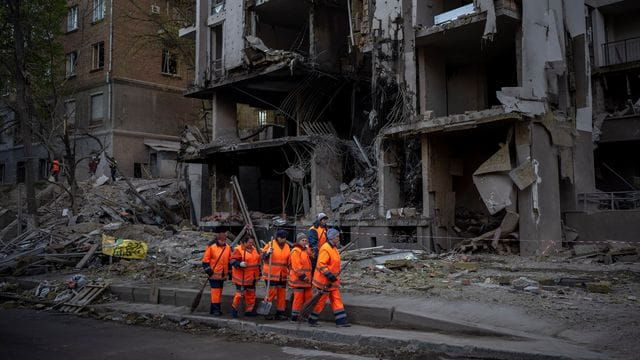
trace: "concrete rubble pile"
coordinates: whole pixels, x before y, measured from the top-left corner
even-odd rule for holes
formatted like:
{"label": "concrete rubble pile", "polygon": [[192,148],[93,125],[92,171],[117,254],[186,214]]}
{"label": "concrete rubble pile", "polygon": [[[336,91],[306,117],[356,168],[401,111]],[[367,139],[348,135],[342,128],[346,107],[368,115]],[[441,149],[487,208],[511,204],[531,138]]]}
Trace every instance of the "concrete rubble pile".
{"label": "concrete rubble pile", "polygon": [[[114,272],[128,272],[135,274],[142,268],[149,269],[156,264],[163,263],[172,271],[189,265],[192,249],[200,246],[202,236],[197,232],[188,230],[190,223],[185,219],[188,207],[183,192],[185,185],[174,180],[161,179],[157,180],[143,180],[121,181],[109,185],[81,184],[81,194],[76,201],[79,205],[76,215],[65,205],[69,203],[66,193],[62,193],[53,201],[40,207],[39,227],[28,230],[14,237],[8,236],[1,239],[0,252],[0,273],[16,275],[29,275],[49,272],[64,268],[73,267],[78,270],[86,267],[98,269],[109,261]],[[149,249],[136,260],[128,260],[102,255],[105,236],[119,243],[126,239],[144,243]],[[180,232],[181,227],[187,228]]]}
{"label": "concrete rubble pile", "polygon": [[337,212],[339,218],[345,220],[376,219],[377,213],[376,203],[378,194],[377,184],[375,175],[371,174],[365,177],[357,177],[350,181],[349,184],[342,183],[340,186],[340,192],[331,198],[331,205],[332,211]]}

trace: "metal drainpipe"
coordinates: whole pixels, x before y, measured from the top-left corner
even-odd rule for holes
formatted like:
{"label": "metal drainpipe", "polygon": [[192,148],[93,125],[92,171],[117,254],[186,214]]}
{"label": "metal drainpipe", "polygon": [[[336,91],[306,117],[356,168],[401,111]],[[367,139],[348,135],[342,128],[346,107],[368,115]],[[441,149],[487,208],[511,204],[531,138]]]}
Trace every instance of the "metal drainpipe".
{"label": "metal drainpipe", "polygon": [[112,97],[113,93],[112,72],[113,68],[112,64],[113,58],[113,4],[115,0],[110,0],[110,7],[109,41],[109,65],[107,74],[108,94],[108,118],[111,126],[113,129],[113,121],[112,117],[113,111],[113,101]]}

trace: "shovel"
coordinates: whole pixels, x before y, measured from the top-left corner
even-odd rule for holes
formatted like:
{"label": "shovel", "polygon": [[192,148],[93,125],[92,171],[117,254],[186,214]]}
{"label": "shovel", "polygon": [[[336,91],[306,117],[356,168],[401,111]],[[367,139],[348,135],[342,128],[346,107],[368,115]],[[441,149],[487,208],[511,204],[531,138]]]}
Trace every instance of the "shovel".
{"label": "shovel", "polygon": [[[269,255],[269,262],[268,269],[269,275],[268,275],[266,291],[265,297],[263,301],[258,305],[257,310],[256,312],[261,315],[267,315],[271,312],[272,304],[270,301],[268,301],[270,285],[272,261],[273,253]],[[272,248],[270,245],[270,249]]]}

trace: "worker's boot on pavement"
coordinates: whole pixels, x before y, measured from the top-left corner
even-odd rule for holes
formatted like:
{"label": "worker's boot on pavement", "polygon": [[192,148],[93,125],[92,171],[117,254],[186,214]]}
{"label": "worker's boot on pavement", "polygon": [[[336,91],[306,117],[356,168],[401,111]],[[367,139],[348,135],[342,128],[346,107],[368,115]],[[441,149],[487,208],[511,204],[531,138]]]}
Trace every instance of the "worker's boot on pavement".
{"label": "worker's boot on pavement", "polygon": [[222,315],[220,303],[212,303],[210,309],[210,314],[214,316],[220,316]]}
{"label": "worker's boot on pavement", "polygon": [[231,316],[234,318],[238,318],[238,313],[237,309],[233,308],[231,310]]}
{"label": "worker's boot on pavement", "polygon": [[292,315],[290,319],[291,322],[297,322],[299,318],[299,316],[297,315]]}
{"label": "worker's boot on pavement", "polygon": [[320,324],[319,326],[318,321],[317,319],[313,319],[309,318],[308,321],[309,325],[312,327],[320,327]]}
{"label": "worker's boot on pavement", "polygon": [[283,321],[283,320],[287,320],[287,317],[284,311],[277,311],[274,317],[274,320]]}
{"label": "worker's boot on pavement", "polygon": [[345,318],[337,319],[336,321],[336,325],[339,327],[348,327],[352,326],[348,323],[346,316]]}
{"label": "worker's boot on pavement", "polygon": [[243,315],[250,317],[254,317],[258,315],[255,309],[250,310],[252,311],[248,311]]}

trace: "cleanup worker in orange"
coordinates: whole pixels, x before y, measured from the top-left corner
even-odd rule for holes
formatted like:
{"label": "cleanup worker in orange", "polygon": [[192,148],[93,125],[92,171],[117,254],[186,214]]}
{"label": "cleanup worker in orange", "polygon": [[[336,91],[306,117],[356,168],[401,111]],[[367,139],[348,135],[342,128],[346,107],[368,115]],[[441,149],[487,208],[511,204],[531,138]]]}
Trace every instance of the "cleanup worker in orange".
{"label": "cleanup worker in orange", "polygon": [[301,310],[304,304],[308,302],[312,297],[311,278],[312,265],[310,249],[308,247],[308,236],[304,233],[298,233],[296,239],[296,243],[291,251],[289,263],[289,272],[288,283],[293,292],[293,298],[291,312],[291,322],[297,321]]}
{"label": "cleanup worker in orange", "polygon": [[327,239],[327,226],[328,216],[322,212],[317,215],[317,219],[312,225],[309,229],[308,233],[309,245],[313,253],[313,260],[312,265],[315,267],[319,249],[326,243]]}
{"label": "cleanup worker in orange", "polygon": [[221,305],[221,299],[224,281],[227,277],[229,272],[229,261],[231,254],[231,250],[230,246],[226,244],[226,234],[221,232],[216,235],[216,241],[208,246],[204,254],[202,261],[202,266],[204,271],[209,277],[209,281],[211,288],[211,299],[210,314],[216,316],[222,316]]}
{"label": "cleanup worker in orange", "polygon": [[61,168],[60,165],[60,161],[56,158],[57,159],[53,159],[51,167],[51,174],[56,182],[58,181],[58,176]]}
{"label": "cleanup worker in orange", "polygon": [[318,318],[326,303],[327,299],[329,299],[334,315],[336,325],[340,327],[349,327],[350,325],[347,320],[347,316],[339,289],[340,279],[339,275],[341,271],[341,262],[340,255],[337,248],[340,239],[338,230],[332,228],[327,231],[327,237],[328,241],[320,248],[316,268],[313,279],[313,286],[323,293],[310,315],[308,321],[311,326],[318,326]]}
{"label": "cleanup worker in orange", "polygon": [[262,250],[263,269],[262,271],[265,282],[269,281],[269,290],[267,298],[268,302],[273,302],[274,298],[276,299],[276,309],[275,320],[286,320],[285,307],[286,309],[286,291],[289,260],[291,250],[289,246],[286,242],[287,234],[286,230],[278,230],[275,235],[275,239],[266,244]]}
{"label": "cleanup worker in orange", "polygon": [[255,239],[251,236],[246,236],[234,250],[229,261],[232,267],[232,279],[236,287],[236,292],[233,300],[231,313],[232,317],[237,318],[241,300],[244,296],[245,306],[245,316],[257,316],[255,308],[256,298],[255,288],[257,279],[259,279],[260,254],[254,245]]}

